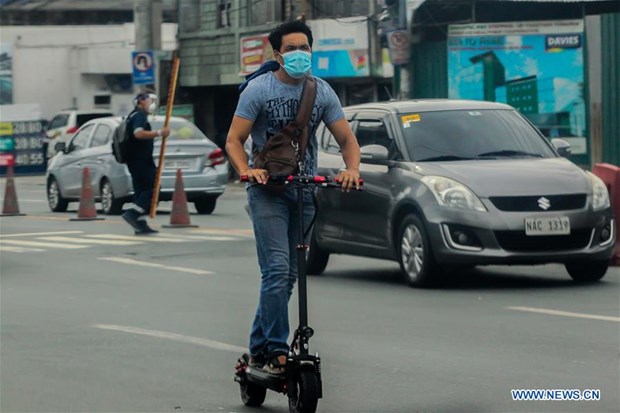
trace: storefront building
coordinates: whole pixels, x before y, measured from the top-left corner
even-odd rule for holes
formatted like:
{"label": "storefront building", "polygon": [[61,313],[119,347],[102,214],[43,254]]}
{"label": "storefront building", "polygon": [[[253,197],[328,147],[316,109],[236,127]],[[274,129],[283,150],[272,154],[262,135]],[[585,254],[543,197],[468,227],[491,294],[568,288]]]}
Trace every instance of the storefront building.
{"label": "storefront building", "polygon": [[620,2],[598,1],[581,2],[569,1],[464,1],[446,2],[427,0],[415,10],[410,29],[412,44],[410,70],[411,98],[449,98],[486,100],[506,103],[518,109],[549,138],[563,138],[571,143],[573,151],[572,161],[587,167],[598,162],[620,163],[620,136],[618,132],[618,118],[620,97],[618,43]]}

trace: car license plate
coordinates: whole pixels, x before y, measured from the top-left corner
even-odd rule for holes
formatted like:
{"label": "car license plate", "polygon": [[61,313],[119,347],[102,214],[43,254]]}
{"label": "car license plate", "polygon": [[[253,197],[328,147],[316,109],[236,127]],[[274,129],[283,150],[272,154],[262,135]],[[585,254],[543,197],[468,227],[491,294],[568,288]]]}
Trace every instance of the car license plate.
{"label": "car license plate", "polygon": [[191,160],[185,159],[180,160],[176,159],[178,160],[165,160],[164,164],[164,168],[167,169],[186,169],[190,168],[191,164]]}
{"label": "car license plate", "polygon": [[525,227],[526,235],[530,236],[551,235],[566,235],[570,234],[570,219],[565,216],[558,217],[541,217],[525,218]]}

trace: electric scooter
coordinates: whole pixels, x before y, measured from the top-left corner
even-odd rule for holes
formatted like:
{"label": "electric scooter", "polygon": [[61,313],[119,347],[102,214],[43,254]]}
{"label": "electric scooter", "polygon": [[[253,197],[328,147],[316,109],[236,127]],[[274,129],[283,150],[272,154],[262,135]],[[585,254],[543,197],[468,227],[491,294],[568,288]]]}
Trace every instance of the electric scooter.
{"label": "electric scooter", "polygon": [[[236,368],[235,380],[240,386],[241,399],[246,406],[257,407],[261,406],[265,399],[267,389],[287,395],[289,403],[289,411],[297,413],[315,413],[319,401],[322,396],[321,361],[318,353],[312,355],[309,351],[309,340],[314,334],[314,330],[308,326],[307,300],[306,263],[306,252],[309,246],[304,243],[305,235],[303,221],[303,188],[309,186],[315,186],[319,188],[340,188],[340,184],[336,179],[322,176],[291,175],[289,176],[270,176],[267,184],[294,185],[297,190],[297,207],[300,223],[299,238],[300,242],[296,245],[298,270],[299,325],[294,333],[286,361],[285,374],[279,375],[270,374],[258,368],[250,368],[249,363],[249,354],[243,354],[237,363]],[[241,182],[248,182],[248,178],[242,175]],[[361,186],[364,180],[359,179]]]}

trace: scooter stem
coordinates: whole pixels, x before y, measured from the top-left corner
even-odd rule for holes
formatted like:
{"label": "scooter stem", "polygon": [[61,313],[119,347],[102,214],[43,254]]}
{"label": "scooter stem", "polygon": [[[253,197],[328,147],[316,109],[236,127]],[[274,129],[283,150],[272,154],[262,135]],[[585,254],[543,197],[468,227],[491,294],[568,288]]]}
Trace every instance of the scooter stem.
{"label": "scooter stem", "polygon": [[304,237],[304,229],[303,218],[304,214],[303,203],[303,183],[297,182],[297,197],[299,221],[299,242],[297,246],[298,283],[299,307],[299,326],[297,330],[299,343],[299,351],[301,355],[308,355],[308,338],[305,333],[308,326],[307,303],[306,261],[306,248]]}

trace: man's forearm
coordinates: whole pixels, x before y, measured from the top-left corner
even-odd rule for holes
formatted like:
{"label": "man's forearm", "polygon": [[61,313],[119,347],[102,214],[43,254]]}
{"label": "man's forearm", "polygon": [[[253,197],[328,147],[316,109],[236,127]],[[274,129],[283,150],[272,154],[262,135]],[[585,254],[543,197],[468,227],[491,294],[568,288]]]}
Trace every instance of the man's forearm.
{"label": "man's forearm", "polygon": [[361,155],[360,150],[358,145],[354,144],[347,143],[344,147],[341,148],[342,157],[348,170],[354,170],[359,171],[359,168],[361,159]]}
{"label": "man's forearm", "polygon": [[135,138],[144,140],[149,139],[155,139],[160,136],[161,136],[159,130],[154,131],[140,130],[140,131],[134,134]]}
{"label": "man's forearm", "polygon": [[241,174],[249,168],[247,155],[241,143],[232,139],[227,139],[226,146],[225,146],[229,159],[233,167],[238,174]]}

